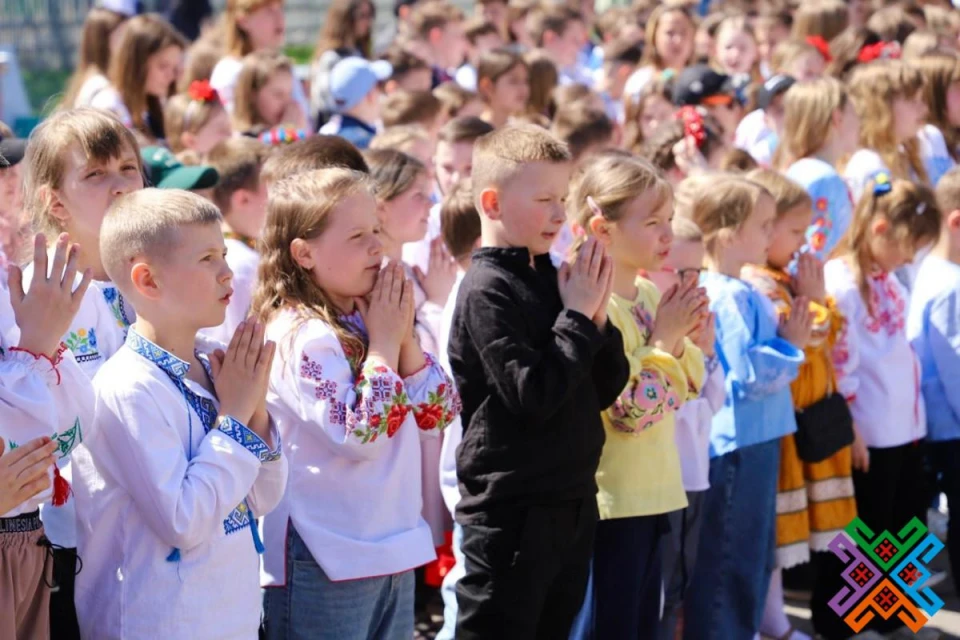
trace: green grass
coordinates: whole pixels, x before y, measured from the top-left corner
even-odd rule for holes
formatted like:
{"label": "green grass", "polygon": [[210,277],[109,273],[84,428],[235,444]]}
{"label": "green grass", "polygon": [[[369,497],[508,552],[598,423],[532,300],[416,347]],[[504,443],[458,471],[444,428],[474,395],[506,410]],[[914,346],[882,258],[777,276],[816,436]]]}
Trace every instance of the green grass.
{"label": "green grass", "polygon": [[310,45],[289,45],[284,50],[284,54],[292,60],[296,64],[308,64],[312,61],[314,53],[314,47]]}
{"label": "green grass", "polygon": [[36,114],[47,113],[56,105],[49,100],[61,94],[66,90],[66,85],[71,73],[70,71],[58,70],[36,70],[22,69],[22,73],[30,103]]}

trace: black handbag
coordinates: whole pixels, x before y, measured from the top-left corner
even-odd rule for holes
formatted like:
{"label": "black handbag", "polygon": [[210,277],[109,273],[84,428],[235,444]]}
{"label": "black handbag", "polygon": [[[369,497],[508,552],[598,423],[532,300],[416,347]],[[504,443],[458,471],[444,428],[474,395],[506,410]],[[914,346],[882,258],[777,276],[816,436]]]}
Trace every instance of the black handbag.
{"label": "black handbag", "polygon": [[846,400],[843,395],[833,390],[833,384],[825,397],[802,410],[795,411],[797,430],[794,436],[798,457],[805,462],[812,463],[821,462],[854,442],[853,419]]}

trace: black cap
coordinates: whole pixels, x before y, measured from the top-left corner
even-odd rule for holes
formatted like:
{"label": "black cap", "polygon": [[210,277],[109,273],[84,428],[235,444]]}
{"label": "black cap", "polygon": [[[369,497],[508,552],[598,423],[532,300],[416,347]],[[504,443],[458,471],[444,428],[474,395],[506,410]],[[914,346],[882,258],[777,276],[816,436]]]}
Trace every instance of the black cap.
{"label": "black cap", "polygon": [[773,76],[766,80],[758,91],[757,102],[760,109],[767,109],[770,105],[776,96],[783,94],[792,86],[797,82],[792,76],[778,74]]}
{"label": "black cap", "polygon": [[704,100],[712,96],[721,95],[736,96],[736,91],[730,76],[716,71],[704,63],[685,68],[677,77],[675,81],[672,95],[674,104],[678,106],[697,106],[702,104]]}
{"label": "black cap", "polygon": [[3,167],[14,166],[22,161],[25,154],[27,142],[25,139],[11,138],[0,138],[0,154],[6,162],[1,165]]}

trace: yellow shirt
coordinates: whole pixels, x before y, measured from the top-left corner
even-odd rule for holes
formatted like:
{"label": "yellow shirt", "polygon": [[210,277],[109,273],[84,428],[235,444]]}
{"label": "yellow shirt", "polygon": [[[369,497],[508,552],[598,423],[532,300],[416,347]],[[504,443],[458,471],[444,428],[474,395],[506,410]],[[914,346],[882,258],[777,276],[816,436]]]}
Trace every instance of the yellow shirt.
{"label": "yellow shirt", "polygon": [[607,309],[609,319],[622,333],[626,354],[630,364],[630,378],[626,387],[615,403],[602,414],[606,439],[597,475],[599,512],[602,519],[624,518],[665,513],[685,507],[687,502],[683,486],[679,455],[674,436],[675,412],[687,399],[697,397],[705,376],[704,358],[700,349],[687,339],[684,354],[679,358],[647,344],[661,296],[655,285],[646,279],[637,278],[638,293],[633,301],[612,294]]}

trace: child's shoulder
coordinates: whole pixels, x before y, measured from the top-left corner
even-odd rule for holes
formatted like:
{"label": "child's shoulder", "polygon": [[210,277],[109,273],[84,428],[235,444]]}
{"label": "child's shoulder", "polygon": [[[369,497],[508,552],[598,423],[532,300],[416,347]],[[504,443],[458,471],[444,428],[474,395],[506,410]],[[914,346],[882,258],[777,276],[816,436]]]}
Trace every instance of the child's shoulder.
{"label": "child's shoulder", "polygon": [[876,151],[869,149],[861,148],[852,155],[846,165],[844,171],[844,175],[849,179],[855,179],[865,181],[877,173],[882,172],[889,172],[889,169],[881,157]]}
{"label": "child's shoulder", "polygon": [[827,290],[831,295],[839,300],[848,295],[855,295],[858,300],[860,296],[857,284],[856,284],[853,271],[846,258],[834,258],[826,262],[824,266],[824,277]]}
{"label": "child's shoulder", "polygon": [[[334,327],[321,318],[307,315],[292,309],[282,309],[266,324],[265,337],[276,342],[281,354],[288,354],[291,347],[295,356],[308,348],[312,351],[327,351],[345,358],[343,349]],[[362,329],[362,322],[358,312],[346,317],[346,322],[355,324],[358,329]]]}

